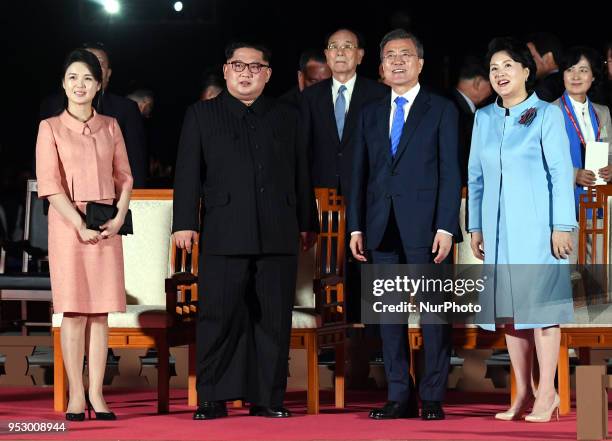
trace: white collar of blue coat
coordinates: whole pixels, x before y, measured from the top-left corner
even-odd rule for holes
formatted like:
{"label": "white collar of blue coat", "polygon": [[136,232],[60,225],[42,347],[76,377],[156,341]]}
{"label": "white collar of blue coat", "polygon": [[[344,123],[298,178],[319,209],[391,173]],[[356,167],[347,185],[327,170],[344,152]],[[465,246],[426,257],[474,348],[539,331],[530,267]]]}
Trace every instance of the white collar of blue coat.
{"label": "white collar of blue coat", "polygon": [[500,97],[497,98],[493,106],[495,113],[501,116],[506,116],[507,112],[509,112],[509,116],[515,117],[519,116],[527,109],[531,107],[536,107],[540,100],[535,92],[532,92],[525,100],[518,104],[508,109],[502,106],[502,101]]}

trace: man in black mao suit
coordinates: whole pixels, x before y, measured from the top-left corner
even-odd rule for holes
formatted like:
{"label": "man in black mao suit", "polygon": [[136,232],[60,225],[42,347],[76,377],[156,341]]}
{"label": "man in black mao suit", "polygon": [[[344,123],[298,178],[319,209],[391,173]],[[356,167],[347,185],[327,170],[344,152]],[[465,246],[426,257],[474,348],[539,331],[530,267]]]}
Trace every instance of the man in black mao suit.
{"label": "man in black mao suit", "polygon": [[[350,249],[356,259],[366,262],[365,249],[370,250],[373,264],[424,264],[444,262],[451,251],[453,236],[459,233],[458,219],[461,187],[457,138],[457,110],[450,101],[421,88],[418,81],[424,63],[422,46],[417,38],[401,29],[387,33],[380,45],[385,78],[392,90],[385,98],[364,107],[357,127],[349,205],[348,229],[351,233]],[[409,372],[409,352],[406,324],[380,324],[389,400],[383,408],[371,410],[370,417],[376,419],[418,417],[414,387]],[[446,389],[450,360],[451,341],[449,325],[422,324],[425,356],[425,370],[419,387],[422,404],[422,420],[444,419],[444,413],[441,405]]]}
{"label": "man in black mao suit", "polygon": [[[134,180],[134,188],[145,188],[148,168],[148,159],[143,121],[137,104],[131,100],[112,93],[107,90],[112,72],[109,56],[105,47],[98,43],[86,43],[81,46],[96,55],[100,63],[103,75],[102,88],[95,103],[95,108],[98,113],[117,119],[126,144],[129,163]],[[65,94],[62,89],[61,93],[54,94],[48,97],[40,104],[40,120],[45,119],[59,114],[64,110]]]}
{"label": "man in black mao suit", "polygon": [[[178,247],[190,249],[197,231],[201,231],[201,253],[199,280],[199,319],[197,327],[197,386],[199,405],[193,419],[212,419],[227,415],[226,400],[242,399],[250,403],[250,416],[287,417],[291,415],[283,406],[286,383],[292,310],[296,283],[297,255],[300,239],[304,250],[314,245],[318,228],[315,201],[309,175],[306,152],[298,149],[296,141],[297,112],[287,105],[261,95],[271,75],[269,50],[261,46],[237,42],[226,49],[227,62],[223,68],[227,89],[215,98],[194,104],[187,110],[180,139],[175,177],[173,230]],[[203,191],[202,222],[199,226],[200,191]]]}

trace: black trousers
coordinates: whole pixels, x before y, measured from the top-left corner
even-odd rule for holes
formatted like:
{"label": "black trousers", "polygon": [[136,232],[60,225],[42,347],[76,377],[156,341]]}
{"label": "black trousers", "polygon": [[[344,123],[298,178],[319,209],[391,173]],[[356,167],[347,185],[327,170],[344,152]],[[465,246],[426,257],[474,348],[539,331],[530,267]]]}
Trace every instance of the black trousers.
{"label": "black trousers", "polygon": [[[419,394],[422,400],[435,401],[442,401],[445,395],[450,367],[451,343],[451,325],[433,324],[422,324],[421,329],[423,336],[425,362],[424,373],[420,381]],[[382,341],[384,362],[388,385],[388,400],[402,402],[414,399],[414,385],[409,373],[410,359],[407,324],[380,324],[380,332]],[[402,243],[394,215],[391,214],[382,242],[377,250],[372,251],[372,262],[378,264],[424,264],[433,263],[433,255],[430,247],[422,248],[415,248]],[[445,262],[450,262],[451,256]]]}
{"label": "black trousers", "polygon": [[296,283],[297,257],[293,255],[269,255],[235,256],[202,255],[200,264],[199,303],[199,318],[197,328],[197,388],[199,402],[241,399],[257,405],[276,406],[282,405],[286,387],[292,312]]}

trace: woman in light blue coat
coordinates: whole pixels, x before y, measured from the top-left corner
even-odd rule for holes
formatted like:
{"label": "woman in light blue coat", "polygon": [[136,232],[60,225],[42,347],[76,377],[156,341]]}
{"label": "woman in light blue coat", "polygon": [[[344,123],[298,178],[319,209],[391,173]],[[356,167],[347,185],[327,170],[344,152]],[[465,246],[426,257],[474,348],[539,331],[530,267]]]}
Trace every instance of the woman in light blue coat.
{"label": "woman in light blue coat", "polygon": [[[556,409],[558,415],[559,398],[555,391],[554,382],[560,342],[560,330],[557,324],[572,321],[573,311],[568,265],[561,265],[572,251],[571,231],[576,227],[573,196],[573,172],[568,141],[560,109],[541,100],[528,90],[535,78],[535,63],[526,46],[511,38],[498,38],[490,43],[487,57],[491,84],[498,96],[497,102],[480,110],[476,114],[468,169],[469,229],[472,234],[471,245],[475,256],[494,268],[494,295],[490,296],[490,315],[484,323],[505,323],[506,342],[516,377],[517,394],[511,409],[496,415],[497,419],[509,420],[522,418],[533,402],[532,412],[524,418],[532,422],[548,422]],[[534,345],[540,366],[540,379],[537,394],[533,392],[531,377]],[[494,330],[494,325],[483,325],[488,329]]]}

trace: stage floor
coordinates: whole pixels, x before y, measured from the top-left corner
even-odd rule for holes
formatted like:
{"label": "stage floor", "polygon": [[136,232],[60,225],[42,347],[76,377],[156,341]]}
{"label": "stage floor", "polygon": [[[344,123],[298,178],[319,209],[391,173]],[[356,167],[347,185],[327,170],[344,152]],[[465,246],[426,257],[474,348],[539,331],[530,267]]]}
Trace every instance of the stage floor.
{"label": "stage floor", "polygon": [[367,417],[369,409],[385,400],[385,394],[378,391],[348,391],[346,409],[335,409],[332,404],[332,394],[322,392],[322,413],[317,416],[306,415],[305,392],[289,392],[285,404],[294,414],[293,418],[277,420],[248,416],[248,409],[230,409],[230,417],[211,421],[192,421],[193,408],[186,406],[186,390],[171,390],[171,413],[167,415],[156,415],[156,392],[152,390],[135,390],[107,389],[106,400],[119,419],[113,422],[89,421],[78,423],[66,423],[66,431],[57,433],[30,433],[26,434],[8,433],[8,422],[64,422],[64,415],[52,411],[52,389],[47,387],[3,387],[0,391],[0,439],[73,440],[186,440],[251,441],[372,440],[485,440],[498,441],[505,440],[556,441],[576,439],[576,421],[574,412],[556,421],[544,424],[527,423],[523,421],[503,422],[494,420],[493,415],[507,407],[507,394],[450,392],[445,407],[447,419],[443,421],[426,422],[419,419],[408,419],[388,421],[374,421]]}

